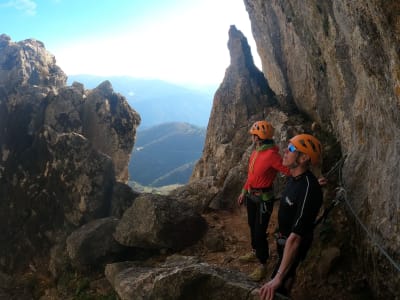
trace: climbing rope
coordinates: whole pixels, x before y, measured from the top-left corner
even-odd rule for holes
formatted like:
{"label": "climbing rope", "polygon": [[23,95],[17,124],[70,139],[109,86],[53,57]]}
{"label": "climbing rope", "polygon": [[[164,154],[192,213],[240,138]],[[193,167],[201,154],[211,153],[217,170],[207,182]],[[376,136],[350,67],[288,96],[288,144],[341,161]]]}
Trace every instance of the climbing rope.
{"label": "climbing rope", "polygon": [[[323,213],[319,218],[318,217],[314,223],[314,227],[315,227],[319,224],[324,220],[325,220],[332,209],[340,203],[342,199],[341,200],[342,195],[338,192],[338,188],[336,188],[336,194],[335,198],[331,201],[330,205],[326,208],[325,208]],[[339,171],[339,180],[341,183],[341,168],[343,164],[346,157],[347,156],[343,156],[342,158],[338,160],[330,170],[324,174],[323,173],[323,177],[327,178],[331,175],[336,171]]]}
{"label": "climbing rope", "polygon": [[339,187],[336,188],[336,195],[330,206],[325,210],[323,215],[315,222],[315,226],[319,224],[323,219],[325,219],[331,209],[341,202],[345,202],[349,209],[352,214],[357,221],[360,226],[365,232],[374,245],[378,248],[382,255],[384,255],[393,266],[396,270],[400,272],[400,264],[396,262],[380,244],[376,240],[373,235],[367,227],[362,221],[356,213],[349,201],[347,197],[347,192],[344,186],[342,175],[342,167],[346,156],[344,156],[323,176],[328,177],[338,170],[339,174],[338,173],[339,179]]}
{"label": "climbing rope", "polygon": [[373,243],[379,250],[389,261],[393,266],[398,271],[400,272],[400,266],[387,252],[375,239],[372,234],[367,227],[363,224],[361,220],[358,216],[349,202],[347,198],[347,194],[346,190],[342,187],[340,187],[340,193],[344,195],[342,197],[349,208],[351,212],[361,227],[366,233],[369,238]]}
{"label": "climbing rope", "polygon": [[314,223],[314,228],[324,220],[326,219],[331,210],[339,204],[342,200],[342,195],[339,191],[339,188],[336,188],[336,194],[335,198],[331,201],[330,205],[326,208],[325,208],[323,213],[319,218],[318,217]]}
{"label": "climbing rope", "polygon": [[329,171],[324,174],[324,177],[328,178],[331,175],[336,171],[339,170],[339,175],[341,175],[341,169],[344,162],[347,156],[348,155],[344,155],[341,159],[339,159]]}

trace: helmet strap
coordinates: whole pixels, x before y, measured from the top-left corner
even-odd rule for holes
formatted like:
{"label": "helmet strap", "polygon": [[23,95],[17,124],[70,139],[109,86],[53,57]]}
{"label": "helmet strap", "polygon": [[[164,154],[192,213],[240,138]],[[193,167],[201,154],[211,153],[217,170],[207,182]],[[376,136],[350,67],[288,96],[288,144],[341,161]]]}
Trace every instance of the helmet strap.
{"label": "helmet strap", "polygon": [[[303,164],[304,164],[304,161],[300,161],[300,160],[302,156],[305,156],[310,157],[306,154],[301,152],[297,152],[297,154],[296,159],[294,163],[288,166],[289,169],[294,169],[298,167]],[[310,159],[309,160],[308,158],[306,166],[307,165],[306,169],[307,168],[308,168],[309,163]]]}
{"label": "helmet strap", "polygon": [[295,162],[294,162],[288,166],[286,166],[290,169],[294,169],[298,167],[299,166],[299,162],[298,160],[300,152],[296,152],[296,157]]}

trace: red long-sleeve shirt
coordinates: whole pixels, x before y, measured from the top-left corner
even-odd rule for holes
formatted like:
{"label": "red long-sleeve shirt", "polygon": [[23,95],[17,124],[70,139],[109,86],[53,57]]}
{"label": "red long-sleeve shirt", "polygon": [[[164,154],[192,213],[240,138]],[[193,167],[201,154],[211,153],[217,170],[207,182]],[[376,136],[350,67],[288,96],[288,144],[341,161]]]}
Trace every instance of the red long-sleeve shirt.
{"label": "red long-sleeve shirt", "polygon": [[271,187],[275,178],[276,178],[277,172],[280,172],[288,176],[290,175],[289,169],[282,165],[282,158],[279,153],[279,148],[275,145],[264,145],[259,148],[253,151],[249,159],[248,176],[243,188],[245,190],[265,188]]}

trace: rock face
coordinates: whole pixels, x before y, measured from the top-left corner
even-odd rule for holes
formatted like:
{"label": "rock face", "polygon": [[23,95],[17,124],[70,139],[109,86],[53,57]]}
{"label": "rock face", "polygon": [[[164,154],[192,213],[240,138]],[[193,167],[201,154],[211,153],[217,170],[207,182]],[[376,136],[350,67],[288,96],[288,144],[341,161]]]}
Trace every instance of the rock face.
{"label": "rock face", "polygon": [[[248,131],[254,121],[262,119],[264,115],[277,101],[264,76],[255,66],[253,60],[247,40],[235,27],[231,26],[229,33],[229,39],[228,46],[231,58],[231,63],[226,72],[222,83],[216,92],[207,131],[206,139],[202,157],[195,167],[190,181],[193,182],[205,177],[212,177],[214,185],[220,192],[213,196],[210,206],[214,208],[232,207],[232,197],[236,197],[240,190],[244,180],[243,165],[237,165],[251,143],[251,138]],[[207,188],[211,193],[214,189]]]}
{"label": "rock face", "polygon": [[93,90],[84,90],[83,85],[75,83],[71,86],[66,86],[66,76],[56,64],[54,56],[47,52],[41,42],[34,40],[26,40],[15,44],[8,36],[0,35],[0,215],[0,226],[2,233],[0,240],[0,264],[4,270],[14,270],[28,261],[39,252],[44,254],[57,239],[58,232],[78,226],[94,219],[109,216],[113,194],[113,187],[116,181],[125,181],[127,177],[127,167],[140,117],[127,103],[121,95],[114,93],[109,82],[105,82]]}
{"label": "rock face", "polygon": [[65,86],[67,78],[65,74],[56,64],[55,57],[46,51],[43,43],[39,41],[31,39],[26,40],[20,43],[13,43],[9,37],[4,34],[0,36],[0,50],[2,54],[0,58],[0,92],[2,96],[6,95],[23,86],[32,86],[54,88]]}
{"label": "rock face", "polygon": [[[342,152],[347,156],[343,170],[343,185],[346,189],[348,203],[352,207],[348,216],[360,227],[355,214],[366,229],[353,237],[356,250],[364,264],[369,283],[381,300],[399,294],[400,279],[399,272],[400,252],[400,186],[397,179],[400,175],[400,121],[400,60],[399,56],[400,18],[400,5],[398,1],[318,1],[314,0],[300,1],[273,1],[243,0],[251,20],[253,33],[262,62],[262,69],[272,89],[278,96],[281,106],[295,106],[325,128],[333,131],[340,142]],[[377,243],[395,263],[389,261],[376,246]]]}

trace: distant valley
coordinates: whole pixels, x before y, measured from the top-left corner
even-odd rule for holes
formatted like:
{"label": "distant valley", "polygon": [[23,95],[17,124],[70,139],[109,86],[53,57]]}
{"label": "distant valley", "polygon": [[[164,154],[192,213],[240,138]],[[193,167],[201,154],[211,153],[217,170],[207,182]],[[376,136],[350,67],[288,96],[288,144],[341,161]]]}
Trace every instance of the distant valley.
{"label": "distant valley", "polygon": [[75,81],[84,84],[86,89],[94,88],[104,81],[109,80],[113,87],[114,91],[123,95],[129,103],[141,116],[141,124],[138,128],[136,140],[129,164],[129,175],[130,185],[143,192],[145,188],[157,188],[172,185],[179,185],[187,183],[193,170],[194,165],[201,156],[205,140],[206,128],[210,114],[213,96],[216,87],[208,87],[201,90],[179,86],[158,80],[137,79],[129,77],[104,77],[88,75],[77,75],[68,77],[69,86]]}
{"label": "distant valley", "polygon": [[67,77],[69,86],[75,81],[82,83],[86,89],[96,88],[102,82],[106,80],[110,81],[115,92],[122,94],[133,108],[140,114],[142,120],[139,129],[145,129],[160,124],[170,122],[186,122],[198,126],[203,127],[207,126],[211,110],[214,93],[217,88],[216,86],[197,88],[180,86],[159,80],[154,80],[140,79],[124,76],[113,76],[105,77],[89,75],[72,75]]}
{"label": "distant valley", "polygon": [[186,123],[181,123],[175,122],[162,124],[143,130],[138,130],[136,142],[129,165],[130,180],[145,186],[159,187],[168,185],[179,184],[184,184],[188,182],[194,166],[197,161],[201,156],[204,144],[206,129]]}

